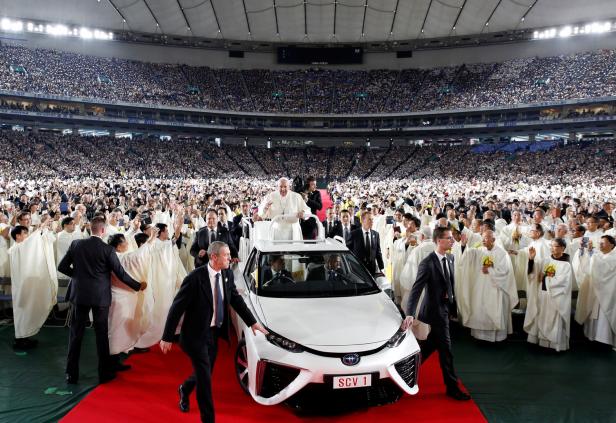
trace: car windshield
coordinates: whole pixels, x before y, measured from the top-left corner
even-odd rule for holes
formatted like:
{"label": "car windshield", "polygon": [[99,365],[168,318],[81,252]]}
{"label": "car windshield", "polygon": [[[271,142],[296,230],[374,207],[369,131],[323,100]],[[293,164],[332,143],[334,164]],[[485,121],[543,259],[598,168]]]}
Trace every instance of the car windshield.
{"label": "car windshield", "polygon": [[255,276],[254,280],[258,295],[272,297],[303,298],[338,297],[364,295],[378,293],[379,289],[374,280],[352,254],[348,252],[308,252],[306,253],[270,253],[261,255],[258,264],[258,272]]}

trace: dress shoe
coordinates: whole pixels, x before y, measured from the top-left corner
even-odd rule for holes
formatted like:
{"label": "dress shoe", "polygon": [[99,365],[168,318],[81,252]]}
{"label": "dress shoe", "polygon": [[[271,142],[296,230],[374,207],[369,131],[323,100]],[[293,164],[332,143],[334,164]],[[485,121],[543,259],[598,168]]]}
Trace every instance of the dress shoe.
{"label": "dress shoe", "polygon": [[103,384],[111,381],[116,378],[116,375],[113,371],[112,373],[106,373],[99,375],[99,384]]}
{"label": "dress shoe", "polygon": [[79,377],[75,376],[69,374],[66,374],[66,383],[69,384],[77,384],[78,382],[78,378]]}
{"label": "dress shoe", "polygon": [[117,372],[127,371],[127,370],[131,369],[132,366],[131,365],[123,364],[118,362],[114,365],[113,370]]}
{"label": "dress shoe", "polygon": [[35,348],[38,344],[38,340],[33,339],[29,338],[20,338],[14,340],[13,347],[14,350],[29,350]]}
{"label": "dress shoe", "polygon": [[180,411],[184,412],[188,412],[190,407],[189,402],[189,395],[187,395],[184,391],[183,385],[180,385],[178,389],[179,397],[180,395],[179,407]]}
{"label": "dress shoe", "polygon": [[467,401],[471,399],[471,396],[458,388],[455,389],[447,390],[446,395],[456,400],[461,401]]}

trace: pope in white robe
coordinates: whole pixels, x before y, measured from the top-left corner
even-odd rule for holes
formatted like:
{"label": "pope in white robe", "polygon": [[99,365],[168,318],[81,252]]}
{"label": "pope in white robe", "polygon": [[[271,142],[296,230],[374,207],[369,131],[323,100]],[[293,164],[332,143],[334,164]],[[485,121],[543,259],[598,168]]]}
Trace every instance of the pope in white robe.
{"label": "pope in white robe", "polygon": [[264,219],[273,219],[280,216],[271,227],[271,237],[275,240],[302,240],[302,234],[299,220],[311,212],[300,194],[291,191],[289,187],[290,183],[287,178],[280,178],[277,183],[278,189],[266,195],[259,207],[259,216]]}
{"label": "pope in white robe", "polygon": [[607,237],[600,240],[599,251],[593,248],[592,255],[588,252],[581,257],[578,283],[579,289],[575,318],[577,322],[584,325],[584,335],[592,341],[596,341],[616,347],[616,249],[613,243],[613,236],[610,241]]}
{"label": "pope in white robe", "polygon": [[[471,335],[478,339],[492,342],[503,341],[512,330],[511,312],[518,302],[517,290],[511,262],[507,252],[501,247],[495,245],[495,234],[490,230],[485,230],[483,234],[483,247],[477,249],[465,248],[461,256],[460,263],[461,275],[456,279],[457,290],[460,294],[457,300],[461,311],[462,325],[471,328]],[[462,245],[466,245],[467,239],[463,235]]]}
{"label": "pope in white robe", "polygon": [[37,334],[57,301],[58,284],[53,245],[53,238],[47,229],[48,220],[40,228],[29,235],[24,234],[17,237],[15,245],[8,250],[10,261],[15,337],[16,339],[27,338]]}
{"label": "pope in white robe", "polygon": [[566,246],[557,239],[552,241],[551,250],[551,257],[537,259],[535,250],[531,250],[529,257],[532,262],[532,270],[530,274],[527,295],[527,308],[524,323],[524,329],[528,334],[528,342],[559,351],[569,350],[571,310],[571,294],[574,281],[574,274],[569,260],[569,256],[564,253]]}

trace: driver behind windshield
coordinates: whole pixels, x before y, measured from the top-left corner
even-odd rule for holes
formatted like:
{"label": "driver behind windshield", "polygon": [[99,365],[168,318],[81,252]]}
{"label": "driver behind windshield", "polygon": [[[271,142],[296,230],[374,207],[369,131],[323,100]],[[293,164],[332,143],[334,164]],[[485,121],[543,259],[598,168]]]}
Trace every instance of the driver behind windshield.
{"label": "driver behind windshield", "polygon": [[319,266],[313,269],[311,269],[308,275],[307,280],[317,280],[340,281],[342,280],[341,274],[342,272],[342,260],[340,255],[336,254],[332,254],[328,257],[324,266]]}
{"label": "driver behind windshield", "polygon": [[285,269],[285,263],[284,259],[282,255],[271,255],[269,258],[269,266],[263,270],[263,281],[267,282],[272,281],[278,279],[289,279],[293,280],[291,272]]}

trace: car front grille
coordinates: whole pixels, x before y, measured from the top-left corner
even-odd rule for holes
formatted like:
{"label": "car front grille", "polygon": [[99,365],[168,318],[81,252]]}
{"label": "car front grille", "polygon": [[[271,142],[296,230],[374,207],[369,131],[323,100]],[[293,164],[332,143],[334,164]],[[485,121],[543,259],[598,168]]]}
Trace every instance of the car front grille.
{"label": "car front grille", "polygon": [[270,362],[266,362],[263,378],[263,382],[259,395],[265,398],[270,398],[278,393],[289,385],[299,374],[300,370],[295,368],[284,366]]}
{"label": "car front grille", "polygon": [[402,360],[394,364],[396,370],[401,377],[408,386],[412,388],[417,384],[420,356],[419,353],[409,356]]}

